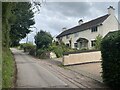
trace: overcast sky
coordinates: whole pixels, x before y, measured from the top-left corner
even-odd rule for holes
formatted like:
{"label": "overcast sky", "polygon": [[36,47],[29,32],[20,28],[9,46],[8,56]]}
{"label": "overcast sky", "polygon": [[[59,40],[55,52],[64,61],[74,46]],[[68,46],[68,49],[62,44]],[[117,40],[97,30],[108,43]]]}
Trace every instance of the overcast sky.
{"label": "overcast sky", "polygon": [[[85,22],[96,18],[104,15],[108,13],[107,9],[110,5],[114,7],[115,9],[115,14],[117,18],[118,16],[118,3],[116,2],[45,2],[47,3],[42,3],[42,5],[41,10],[39,14],[35,14],[35,25],[34,25],[37,29],[37,31],[43,30],[51,33],[52,36],[56,36],[62,32],[62,28],[64,27],[68,28],[67,29],[75,26],[78,25],[78,20],[83,19],[83,22]],[[28,41],[34,42],[34,37],[36,33],[36,29],[35,29],[29,34],[28,35]],[[22,42],[26,42],[26,38],[21,41]]]}

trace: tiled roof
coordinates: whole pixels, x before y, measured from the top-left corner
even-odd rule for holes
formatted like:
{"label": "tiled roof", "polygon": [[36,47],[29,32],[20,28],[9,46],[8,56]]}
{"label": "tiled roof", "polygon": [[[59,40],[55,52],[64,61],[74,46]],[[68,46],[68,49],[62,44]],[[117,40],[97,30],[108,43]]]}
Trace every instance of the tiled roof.
{"label": "tiled roof", "polygon": [[103,16],[90,21],[82,24],[69,29],[64,31],[60,34],[56,37],[58,38],[66,35],[72,34],[78,32],[83,31],[95,26],[102,24],[104,21],[105,20],[109,17],[109,14],[107,14]]}

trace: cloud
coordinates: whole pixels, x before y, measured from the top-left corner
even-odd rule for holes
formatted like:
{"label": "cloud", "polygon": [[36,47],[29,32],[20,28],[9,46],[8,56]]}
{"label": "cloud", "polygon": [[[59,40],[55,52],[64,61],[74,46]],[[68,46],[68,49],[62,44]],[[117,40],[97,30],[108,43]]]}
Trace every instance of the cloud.
{"label": "cloud", "polygon": [[81,17],[81,16],[89,14],[90,4],[91,3],[85,2],[77,2],[79,3],[73,2],[57,2],[55,3],[46,3],[45,6],[46,9],[56,13],[56,12],[63,15],[67,17]]}

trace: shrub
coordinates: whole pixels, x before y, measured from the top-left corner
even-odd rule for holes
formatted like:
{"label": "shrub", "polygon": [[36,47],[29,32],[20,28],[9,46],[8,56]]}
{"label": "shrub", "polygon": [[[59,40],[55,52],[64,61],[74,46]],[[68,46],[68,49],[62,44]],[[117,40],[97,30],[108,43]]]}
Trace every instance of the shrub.
{"label": "shrub", "polygon": [[63,48],[62,47],[58,45],[59,46],[52,44],[49,48],[49,50],[55,53],[57,57],[57,58],[62,57],[63,53]]}
{"label": "shrub", "polygon": [[98,50],[100,50],[101,47],[102,37],[100,34],[96,37],[95,41],[96,39],[95,46],[94,48]]}
{"label": "shrub", "polygon": [[49,51],[44,49],[38,49],[37,52],[37,57],[43,59],[48,59],[50,55],[49,56]]}
{"label": "shrub", "polygon": [[58,58],[63,56],[63,49],[60,47],[55,47],[53,50],[54,54],[55,53],[57,57]]}
{"label": "shrub", "polygon": [[102,64],[103,74],[102,72],[103,81],[108,85],[113,88],[118,87],[120,86],[120,31],[116,31],[118,32],[109,33],[105,38],[104,37],[102,42],[101,45],[102,60]]}
{"label": "shrub", "polygon": [[79,50],[83,51],[88,50],[88,48],[84,47]]}
{"label": "shrub", "polygon": [[29,52],[30,55],[35,56],[36,56],[36,48],[31,48]]}
{"label": "shrub", "polygon": [[30,50],[36,48],[34,47],[36,46],[31,43],[23,43],[25,44],[21,44],[20,47],[22,49],[24,49],[24,52],[29,52]]}
{"label": "shrub", "polygon": [[67,47],[62,41],[59,45],[58,42],[54,42],[54,44],[53,42],[51,46],[49,46],[49,51],[51,51],[55,53],[57,57],[58,58],[63,56],[64,52],[69,52],[78,51],[76,49],[72,49],[68,47]]}

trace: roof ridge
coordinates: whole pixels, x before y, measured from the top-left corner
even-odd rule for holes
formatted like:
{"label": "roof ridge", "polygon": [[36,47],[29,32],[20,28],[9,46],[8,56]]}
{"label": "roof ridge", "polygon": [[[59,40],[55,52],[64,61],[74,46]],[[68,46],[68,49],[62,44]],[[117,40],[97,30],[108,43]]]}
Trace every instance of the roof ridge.
{"label": "roof ridge", "polygon": [[[108,15],[109,17],[109,14],[104,14],[106,15],[103,15],[94,19],[91,20],[84,23],[83,24],[89,23],[90,22],[98,19],[104,17]],[[78,24],[77,26],[79,26]],[[82,24],[81,24],[81,25],[82,25]]]}
{"label": "roof ridge", "polygon": [[104,21],[105,20],[108,18],[109,14],[105,14],[107,15],[104,15],[89,21],[84,23],[80,25],[75,26],[64,31],[60,33],[57,37],[57,38],[63,36],[74,33],[82,31],[92,27],[95,26],[102,24]]}

